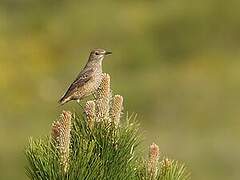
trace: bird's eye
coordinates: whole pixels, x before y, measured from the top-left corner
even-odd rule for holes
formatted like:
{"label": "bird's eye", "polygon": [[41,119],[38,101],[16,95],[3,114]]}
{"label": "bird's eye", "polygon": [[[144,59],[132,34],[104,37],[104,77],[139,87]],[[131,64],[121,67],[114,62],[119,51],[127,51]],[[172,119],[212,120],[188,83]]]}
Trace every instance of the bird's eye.
{"label": "bird's eye", "polygon": [[95,52],[95,55],[101,55],[97,52]]}

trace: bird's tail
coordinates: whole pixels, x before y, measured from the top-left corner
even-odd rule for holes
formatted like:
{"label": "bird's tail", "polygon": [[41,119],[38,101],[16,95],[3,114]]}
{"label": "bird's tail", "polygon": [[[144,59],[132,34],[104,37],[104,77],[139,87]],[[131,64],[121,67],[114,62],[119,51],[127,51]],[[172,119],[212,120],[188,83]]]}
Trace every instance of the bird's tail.
{"label": "bird's tail", "polygon": [[65,98],[65,96],[63,96],[58,102],[61,107],[63,105],[72,99],[68,98]]}

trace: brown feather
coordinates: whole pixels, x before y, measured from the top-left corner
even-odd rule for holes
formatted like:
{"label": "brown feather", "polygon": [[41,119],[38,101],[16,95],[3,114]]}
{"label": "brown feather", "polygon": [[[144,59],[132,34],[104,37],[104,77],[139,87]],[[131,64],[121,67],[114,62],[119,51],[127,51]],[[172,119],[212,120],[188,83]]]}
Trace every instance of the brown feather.
{"label": "brown feather", "polygon": [[67,91],[59,101],[59,102],[61,105],[71,100],[71,95],[73,95],[79,88],[80,87],[84,85],[86,83],[92,78],[92,75],[94,71],[91,67],[91,69],[86,69],[81,72],[77,77],[75,80],[70,86]]}

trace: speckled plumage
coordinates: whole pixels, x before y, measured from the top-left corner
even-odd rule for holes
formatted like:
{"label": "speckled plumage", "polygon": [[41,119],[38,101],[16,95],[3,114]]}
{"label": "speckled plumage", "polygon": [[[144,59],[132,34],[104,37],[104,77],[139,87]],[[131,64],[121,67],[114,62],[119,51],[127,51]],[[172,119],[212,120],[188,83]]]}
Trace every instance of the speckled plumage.
{"label": "speckled plumage", "polygon": [[105,55],[111,54],[111,52],[107,52],[106,50],[100,49],[94,49],[90,54],[88,61],[84,68],[79,74],[75,80],[70,86],[67,91],[64,95],[58,102],[62,105],[69,101],[74,100],[80,100],[88,96],[97,90],[101,83],[102,77],[102,59],[103,61]]}

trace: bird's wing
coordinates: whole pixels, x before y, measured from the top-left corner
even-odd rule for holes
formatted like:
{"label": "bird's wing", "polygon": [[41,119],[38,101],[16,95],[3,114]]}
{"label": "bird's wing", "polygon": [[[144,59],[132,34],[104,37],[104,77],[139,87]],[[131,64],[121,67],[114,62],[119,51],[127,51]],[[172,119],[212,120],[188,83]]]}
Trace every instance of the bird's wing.
{"label": "bird's wing", "polygon": [[75,80],[70,86],[67,91],[62,98],[63,99],[67,98],[68,97],[74,93],[78,88],[82,86],[92,78],[92,75],[94,71],[93,68],[88,69],[84,70],[81,72],[80,73]]}

